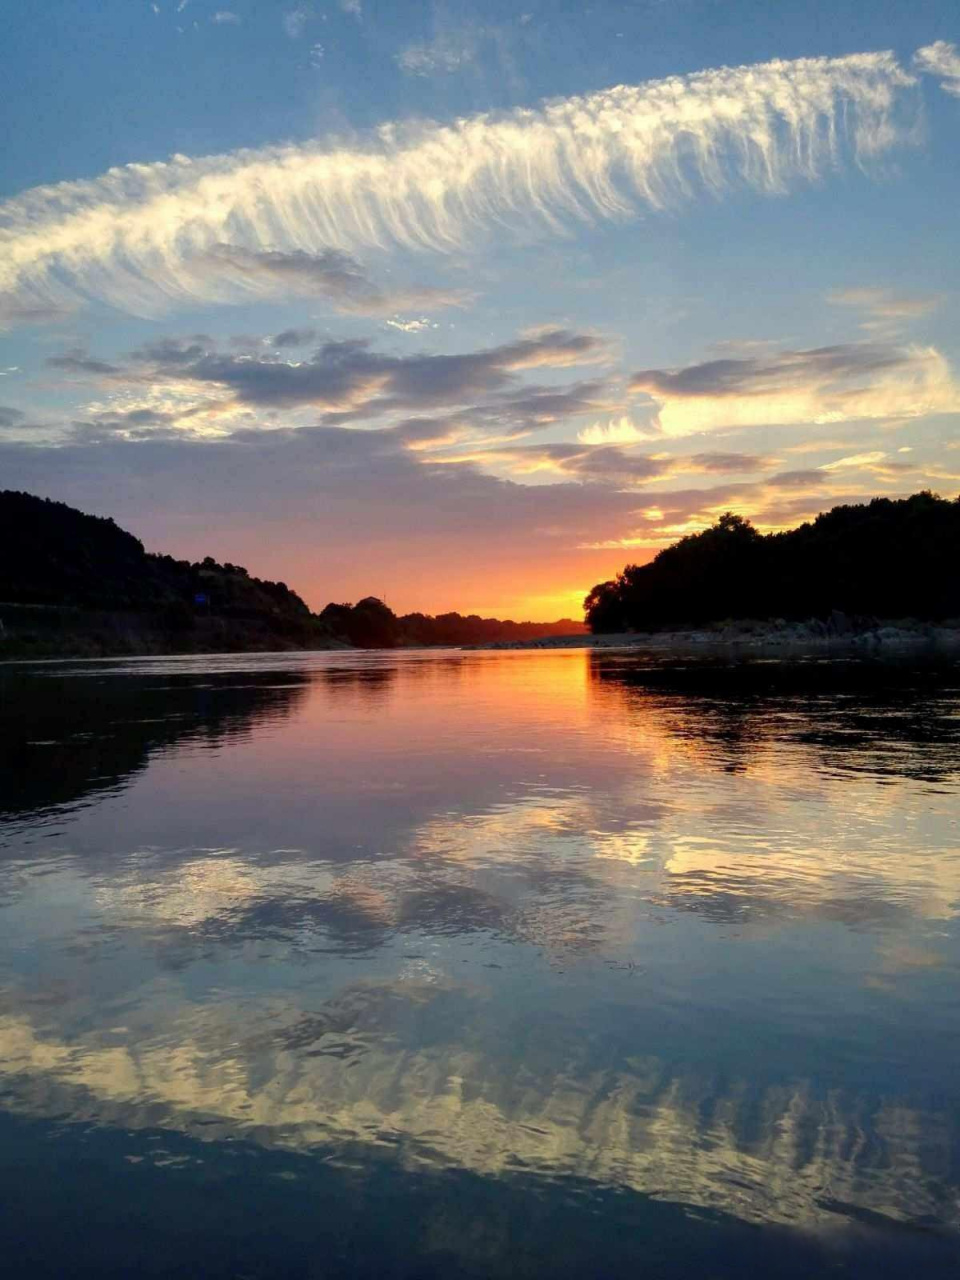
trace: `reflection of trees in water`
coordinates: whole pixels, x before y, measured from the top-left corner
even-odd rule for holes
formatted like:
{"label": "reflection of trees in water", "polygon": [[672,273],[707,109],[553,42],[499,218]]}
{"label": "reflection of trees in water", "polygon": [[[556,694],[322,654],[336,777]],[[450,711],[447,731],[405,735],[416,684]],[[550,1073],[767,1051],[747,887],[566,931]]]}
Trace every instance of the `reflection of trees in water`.
{"label": "reflection of trees in water", "polygon": [[375,703],[383,702],[394,689],[398,675],[397,666],[389,665],[318,668],[311,673],[312,680],[324,690],[332,699],[341,698],[345,701],[355,702],[358,698],[364,702]]}
{"label": "reflection of trees in water", "polygon": [[309,677],[288,671],[281,678],[232,672],[229,677],[181,677],[48,674],[12,667],[0,672],[0,718],[4,727],[0,744],[0,817],[10,818],[74,805],[127,784],[160,749],[189,744],[213,747],[251,732],[254,726],[290,715],[309,690]]}
{"label": "reflection of trees in water", "polygon": [[936,782],[960,771],[960,666],[955,661],[933,662],[888,661],[724,662],[705,660],[646,660],[594,652],[590,656],[591,687],[595,695],[609,701],[609,713],[704,747],[720,767],[736,771],[748,766],[751,756],[766,744],[813,747],[823,767]]}
{"label": "reflection of trees in water", "polygon": [[312,680],[333,697],[344,696],[344,700],[355,695],[363,702],[372,704],[386,701],[388,696],[396,692],[401,681],[408,690],[410,685],[446,684],[464,679],[468,665],[460,654],[446,657],[411,658],[408,654],[404,661],[388,659],[377,662],[321,667],[311,671]]}

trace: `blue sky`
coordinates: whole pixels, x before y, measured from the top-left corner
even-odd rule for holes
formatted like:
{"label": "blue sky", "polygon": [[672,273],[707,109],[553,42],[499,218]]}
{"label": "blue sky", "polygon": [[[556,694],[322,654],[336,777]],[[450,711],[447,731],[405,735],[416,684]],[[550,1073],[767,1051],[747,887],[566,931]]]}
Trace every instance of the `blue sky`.
{"label": "blue sky", "polygon": [[315,605],[385,589],[395,607],[551,616],[573,612],[591,584],[733,507],[767,528],[788,527],[841,500],[960,488],[958,357],[960,20],[952,3],[775,5],[675,0],[628,4],[415,4],[42,0],[7,12],[0,56],[6,143],[0,173],[0,481],[114,516],[155,548],[194,558],[210,553],[293,583]]}

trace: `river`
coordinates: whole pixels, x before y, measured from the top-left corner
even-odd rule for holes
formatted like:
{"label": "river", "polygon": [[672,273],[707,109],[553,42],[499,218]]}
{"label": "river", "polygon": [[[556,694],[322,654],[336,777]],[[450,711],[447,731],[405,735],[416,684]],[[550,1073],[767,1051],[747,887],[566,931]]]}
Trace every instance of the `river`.
{"label": "river", "polygon": [[409,651],[107,660],[0,666],[0,1245],[16,1276],[407,1277],[955,1276],[960,1255],[960,673],[956,661],[722,661],[599,651]]}

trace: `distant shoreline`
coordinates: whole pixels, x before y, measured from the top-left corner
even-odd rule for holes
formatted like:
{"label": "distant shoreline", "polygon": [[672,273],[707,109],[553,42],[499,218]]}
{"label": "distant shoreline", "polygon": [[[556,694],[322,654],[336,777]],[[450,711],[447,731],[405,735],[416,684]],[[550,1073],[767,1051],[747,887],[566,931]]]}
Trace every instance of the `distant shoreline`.
{"label": "distant shoreline", "polygon": [[939,650],[960,650],[960,626],[897,620],[884,622],[874,627],[858,628],[848,625],[812,620],[802,623],[763,623],[749,622],[645,633],[637,632],[549,637],[530,641],[500,642],[463,646],[467,650],[586,649],[638,649],[663,652],[755,651],[773,654],[805,651],[873,653],[933,648]]}
{"label": "distant shoreline", "polygon": [[754,654],[771,657],[809,653],[846,654],[865,656],[928,651],[960,653],[960,622],[926,623],[910,619],[890,620],[867,626],[853,624],[840,613],[825,621],[785,622],[736,621],[653,632],[584,633],[457,645],[402,645],[382,648],[353,646],[323,635],[297,641],[257,622],[202,618],[188,634],[167,634],[140,615],[87,614],[87,626],[55,628],[30,635],[8,625],[0,634],[0,663],[143,657],[183,657],[217,653],[224,654],[336,651],[354,653],[397,653],[443,649],[471,652],[546,650],[623,650],[665,654]]}

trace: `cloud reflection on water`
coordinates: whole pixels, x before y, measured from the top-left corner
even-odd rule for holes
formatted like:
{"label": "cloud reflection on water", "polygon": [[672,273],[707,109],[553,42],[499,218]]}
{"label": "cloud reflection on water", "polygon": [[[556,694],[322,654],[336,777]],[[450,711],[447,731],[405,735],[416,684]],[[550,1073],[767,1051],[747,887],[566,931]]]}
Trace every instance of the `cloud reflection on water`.
{"label": "cloud reflection on water", "polygon": [[[346,1144],[393,1152],[403,1168],[457,1166],[487,1177],[583,1178],[760,1222],[823,1225],[858,1211],[957,1229],[958,1106],[949,1067],[960,1047],[958,1007],[957,671],[666,667],[604,654],[506,654],[307,659],[297,671],[207,674],[205,695],[194,673],[101,674],[101,685],[63,679],[72,732],[97,731],[104,708],[121,707],[131,766],[63,788],[62,779],[37,773],[29,810],[7,825],[0,894],[5,928],[0,1064],[9,1109],[128,1129],[164,1126],[210,1141],[240,1136],[268,1146],[331,1155]],[[158,686],[169,716],[152,717]]]}

